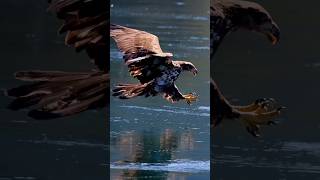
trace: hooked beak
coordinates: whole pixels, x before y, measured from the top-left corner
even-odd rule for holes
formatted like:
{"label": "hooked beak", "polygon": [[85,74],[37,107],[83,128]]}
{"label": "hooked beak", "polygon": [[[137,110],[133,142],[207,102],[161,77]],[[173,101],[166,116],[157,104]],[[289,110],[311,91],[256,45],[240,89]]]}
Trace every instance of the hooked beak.
{"label": "hooked beak", "polygon": [[198,73],[198,70],[195,68],[191,70],[191,71],[195,77]]}
{"label": "hooked beak", "polygon": [[271,41],[272,45],[274,45],[278,43],[280,39],[280,31],[277,25],[273,25],[272,27],[266,34],[269,40]]}

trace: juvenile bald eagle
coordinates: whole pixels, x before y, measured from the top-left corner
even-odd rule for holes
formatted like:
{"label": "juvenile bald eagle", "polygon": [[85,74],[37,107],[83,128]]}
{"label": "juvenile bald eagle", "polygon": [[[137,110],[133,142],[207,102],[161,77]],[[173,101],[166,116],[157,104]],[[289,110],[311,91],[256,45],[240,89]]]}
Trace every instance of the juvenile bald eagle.
{"label": "juvenile bald eagle", "polygon": [[113,91],[113,96],[117,96],[121,99],[127,99],[139,96],[155,96],[162,93],[164,98],[171,102],[176,102],[180,100],[185,100],[189,104],[197,99],[192,93],[184,95],[180,92],[174,82],[175,82],[182,71],[189,71],[196,75],[197,71],[196,67],[191,62],[181,61],[174,61],[172,53],[164,53],[160,46],[158,37],[152,34],[146,32],[117,25],[110,25],[110,35],[116,42],[119,49],[124,55],[123,57],[131,75],[139,80],[141,84],[119,84]]}
{"label": "juvenile bald eagle", "polygon": [[[211,18],[211,61],[213,61],[213,57],[222,41],[225,36],[230,33],[239,29],[244,29],[261,33],[267,36],[271,43],[275,44],[279,41],[280,35],[280,30],[268,12],[259,4],[252,2],[237,0],[211,0],[210,14]],[[235,119],[241,119],[244,123],[248,132],[255,136],[259,136],[260,125],[267,125],[274,124],[273,119],[280,114],[283,107],[277,105],[274,99],[270,98],[262,98],[257,100],[251,104],[246,106],[239,106],[231,105],[219,90],[217,85],[212,78],[211,83],[211,88],[212,92],[211,97],[212,113],[211,111],[212,124],[215,128],[224,118]]]}
{"label": "juvenile bald eagle", "polygon": [[50,5],[49,10],[55,12],[58,18],[64,20],[64,23],[60,29],[60,33],[67,33],[65,40],[66,45],[70,46],[75,48],[77,52],[85,50],[89,56],[94,62],[97,68],[95,71],[75,73],[56,71],[30,71],[16,72],[15,77],[20,80],[31,82],[31,84],[27,84],[19,87],[7,90],[6,94],[14,99],[8,107],[13,110],[17,110],[25,108],[31,108],[28,115],[36,119],[48,119],[62,117],[75,114],[90,109],[104,107],[109,103],[109,62],[108,58],[109,50],[107,43],[109,6],[107,0],[49,0]]}

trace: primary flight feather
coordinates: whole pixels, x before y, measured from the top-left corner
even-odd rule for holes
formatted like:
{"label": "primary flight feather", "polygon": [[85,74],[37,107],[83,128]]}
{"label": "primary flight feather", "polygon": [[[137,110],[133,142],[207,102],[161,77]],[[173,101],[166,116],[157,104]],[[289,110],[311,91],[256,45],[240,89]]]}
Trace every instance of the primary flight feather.
{"label": "primary flight feather", "polygon": [[22,71],[15,74],[16,78],[23,81],[28,81],[29,83],[18,87],[7,90],[6,94],[15,99],[9,104],[8,108],[15,110],[30,108],[28,115],[33,118],[38,119],[52,119],[76,114],[89,109],[93,109],[107,106],[109,102],[109,49],[107,45],[108,27],[109,3],[105,0],[49,0],[49,11],[54,12],[58,18],[64,21],[59,31],[61,33],[66,33],[65,44],[76,49],[77,52],[82,51],[86,51],[88,55],[96,66],[96,70],[85,72],[40,71],[38,70],[30,71]]}

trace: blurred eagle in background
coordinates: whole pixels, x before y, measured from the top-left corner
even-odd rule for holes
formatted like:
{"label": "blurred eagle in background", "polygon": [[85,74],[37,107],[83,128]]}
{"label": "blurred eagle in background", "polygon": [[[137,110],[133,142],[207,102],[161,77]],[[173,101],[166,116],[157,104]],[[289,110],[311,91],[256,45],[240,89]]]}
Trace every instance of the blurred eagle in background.
{"label": "blurred eagle in background", "polygon": [[198,71],[194,65],[190,62],[184,61],[175,61],[172,54],[163,52],[160,46],[158,37],[147,32],[134,29],[118,25],[110,24],[110,35],[115,41],[119,49],[123,53],[123,57],[131,75],[139,80],[140,84],[118,84],[114,90],[113,88],[113,96],[117,96],[121,99],[127,99],[139,96],[146,96],[144,97],[155,96],[162,93],[164,98],[171,102],[176,102],[180,100],[185,100],[189,104],[198,98],[192,93],[186,94],[187,95],[182,94],[174,83],[183,71],[188,71],[196,75]]}
{"label": "blurred eagle in background", "polygon": [[[270,15],[262,6],[257,3],[239,0],[211,0],[210,15],[210,37],[211,61],[212,63],[214,55],[225,36],[234,31],[241,29],[262,33],[270,40],[272,44],[276,44],[279,40],[280,36],[280,32],[279,28]],[[254,102],[246,106],[237,106],[233,105],[223,96],[214,80],[211,78],[211,102],[212,110],[211,114],[212,120],[211,124],[215,127],[225,118],[232,119],[240,119],[245,125],[248,132],[255,136],[259,136],[260,126],[263,125],[269,125],[274,124],[273,119],[278,116],[284,107],[280,106],[273,98],[264,98],[258,99]],[[212,72],[210,77],[213,77]]]}
{"label": "blurred eagle in background", "polygon": [[20,80],[29,82],[31,83],[7,90],[6,94],[15,99],[9,104],[8,109],[17,110],[27,108],[31,108],[28,114],[31,117],[37,119],[49,119],[63,117],[79,113],[88,109],[92,109],[106,107],[109,102],[109,48],[106,43],[109,32],[109,23],[108,19],[109,13],[109,3],[105,0],[49,0],[50,5],[48,10],[55,13],[60,20],[61,18],[64,22],[59,31],[61,33],[66,33],[65,44],[74,48],[77,52],[86,51],[88,55],[93,61],[97,68],[88,72],[72,72],[50,71],[24,71],[15,73],[15,77]]}

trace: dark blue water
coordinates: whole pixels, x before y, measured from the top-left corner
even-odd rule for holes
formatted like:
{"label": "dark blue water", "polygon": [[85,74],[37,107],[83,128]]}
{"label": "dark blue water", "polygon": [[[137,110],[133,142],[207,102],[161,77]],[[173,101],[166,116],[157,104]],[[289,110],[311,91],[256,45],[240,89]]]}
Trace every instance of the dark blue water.
{"label": "dark blue water", "polygon": [[[107,125],[106,120],[105,109],[94,111],[89,111],[76,116],[60,119],[48,121],[36,121],[26,117],[27,111],[12,112],[4,108],[11,101],[6,97],[0,95],[0,179],[96,179],[107,179],[106,163],[107,155],[106,137],[107,133],[106,128]],[[73,49],[64,45],[64,36],[57,33],[61,22],[56,19],[55,15],[51,14],[47,12],[47,1],[30,0],[31,1],[4,0],[0,8],[0,20],[2,24],[0,31],[2,42],[0,45],[1,53],[0,89],[18,86],[22,83],[13,79],[13,72],[20,70],[54,70],[77,71],[87,71],[94,67],[85,53],[75,53]]]}
{"label": "dark blue water", "polygon": [[259,1],[271,13],[281,29],[281,39],[278,45],[272,46],[265,37],[256,33],[241,31],[234,33],[227,37],[218,51],[215,60],[213,70],[216,80],[224,94],[235,104],[247,104],[260,97],[272,97],[288,108],[278,119],[280,123],[275,126],[262,128],[262,137],[257,139],[250,136],[240,122],[232,121],[226,121],[212,133],[214,140],[214,178],[226,180],[238,178],[250,180],[263,179],[263,180],[278,179],[284,180],[319,179],[320,161],[319,150],[320,128],[319,97],[320,88],[319,84],[320,70],[318,65],[320,61],[319,48],[319,39],[320,22],[317,20],[319,16],[317,9],[319,2],[315,1],[302,2],[266,0]]}

